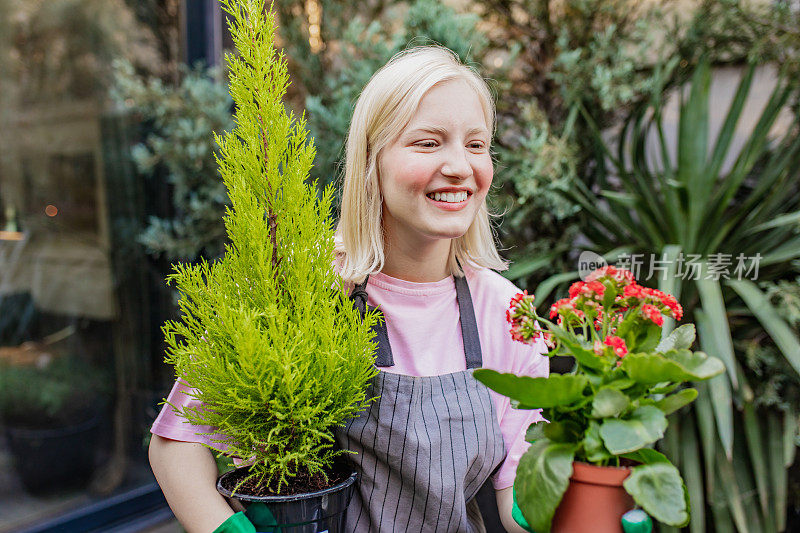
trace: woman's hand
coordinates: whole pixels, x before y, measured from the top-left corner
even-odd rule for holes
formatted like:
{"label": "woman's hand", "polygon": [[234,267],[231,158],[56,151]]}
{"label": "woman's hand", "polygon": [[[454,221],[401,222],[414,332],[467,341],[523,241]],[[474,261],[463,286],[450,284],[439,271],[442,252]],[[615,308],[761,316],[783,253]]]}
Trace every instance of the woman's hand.
{"label": "woman's hand", "polygon": [[499,515],[502,524],[508,533],[528,533],[528,531],[519,525],[512,517],[513,497],[513,486],[504,489],[496,490],[496,495]]}

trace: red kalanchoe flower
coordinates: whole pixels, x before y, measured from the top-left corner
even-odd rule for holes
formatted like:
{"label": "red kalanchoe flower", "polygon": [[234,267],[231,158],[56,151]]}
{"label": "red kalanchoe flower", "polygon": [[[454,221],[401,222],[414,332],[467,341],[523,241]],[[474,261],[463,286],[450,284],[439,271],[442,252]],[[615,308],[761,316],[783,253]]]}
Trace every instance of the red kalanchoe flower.
{"label": "red kalanchoe flower", "polygon": [[553,335],[550,332],[544,331],[541,332],[541,337],[546,346],[551,349],[555,347],[555,343],[553,339]]}
{"label": "red kalanchoe flower", "polygon": [[569,310],[574,308],[573,302],[571,298],[564,298],[557,301],[551,306],[549,315],[551,319],[555,317],[559,312],[561,310]]}
{"label": "red kalanchoe flower", "polygon": [[569,298],[573,298],[582,292],[583,288],[585,284],[583,281],[577,281],[572,284],[569,288]]}
{"label": "red kalanchoe flower", "polygon": [[605,338],[604,343],[606,345],[612,347],[614,352],[618,357],[623,358],[628,352],[628,350],[624,340],[616,336],[610,335]]}
{"label": "red kalanchoe flower", "polygon": [[649,298],[653,300],[658,303],[663,303],[665,299],[666,299],[668,295],[662,291],[655,289],[646,288]]}
{"label": "red kalanchoe flower", "polygon": [[671,295],[667,295],[662,301],[665,306],[670,310],[672,317],[676,320],[681,320],[683,313],[683,309],[676,299]]}
{"label": "red kalanchoe flower", "polygon": [[593,344],[593,350],[596,355],[600,356],[603,354],[604,350],[603,345],[599,340],[595,340]]}
{"label": "red kalanchoe flower", "polygon": [[653,305],[649,304],[644,304],[642,307],[642,312],[644,316],[659,326],[663,326],[663,316],[661,312],[658,308]]}
{"label": "red kalanchoe flower", "polygon": [[524,298],[528,296],[527,291],[528,290],[523,290],[522,292],[518,293],[514,296],[512,297],[510,301],[509,308],[511,309],[517,306],[517,304],[523,300]]}
{"label": "red kalanchoe flower", "polygon": [[589,282],[605,277],[610,278],[625,285],[636,282],[633,273],[628,270],[614,267],[613,264],[609,266],[603,267],[596,270],[587,276],[586,281]]}
{"label": "red kalanchoe flower", "polygon": [[606,288],[600,281],[593,281],[589,282],[577,281],[570,286],[569,291],[569,298],[575,298],[579,296],[584,296],[590,299],[596,297],[594,296],[602,297]]}
{"label": "red kalanchoe flower", "polygon": [[523,334],[522,333],[521,326],[518,324],[512,324],[512,325],[509,331],[513,340],[516,341],[525,343],[526,342]]}
{"label": "red kalanchoe flower", "polygon": [[601,282],[597,281],[591,281],[586,284],[584,288],[583,293],[589,295],[586,293],[592,292],[596,294],[600,297],[602,297],[605,290],[605,286]]}
{"label": "red kalanchoe flower", "polygon": [[623,298],[633,298],[644,299],[647,297],[647,293],[645,291],[646,288],[642,286],[635,283],[625,286],[623,290]]}

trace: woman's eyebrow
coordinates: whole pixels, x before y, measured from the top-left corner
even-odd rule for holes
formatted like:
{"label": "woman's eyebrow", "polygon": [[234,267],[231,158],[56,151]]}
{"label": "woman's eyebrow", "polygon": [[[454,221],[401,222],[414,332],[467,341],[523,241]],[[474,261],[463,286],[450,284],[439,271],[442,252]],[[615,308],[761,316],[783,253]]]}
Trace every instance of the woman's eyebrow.
{"label": "woman's eyebrow", "polygon": [[[445,136],[447,133],[447,129],[438,126],[430,125],[424,125],[408,131],[404,134],[409,135],[420,133],[430,133]],[[484,127],[473,127],[466,132],[468,136],[476,134],[484,134],[488,135],[488,130]]]}

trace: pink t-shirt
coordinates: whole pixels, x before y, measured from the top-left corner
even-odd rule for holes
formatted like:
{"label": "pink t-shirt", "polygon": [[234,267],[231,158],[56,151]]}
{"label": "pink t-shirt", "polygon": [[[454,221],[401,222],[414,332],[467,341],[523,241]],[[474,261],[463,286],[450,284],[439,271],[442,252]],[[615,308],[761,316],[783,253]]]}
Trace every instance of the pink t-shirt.
{"label": "pink t-shirt", "polygon": [[[419,283],[401,280],[379,273],[370,276],[367,288],[369,304],[380,308],[386,317],[387,329],[395,365],[381,371],[417,376],[439,375],[466,370],[466,365],[454,279],[449,277],[437,282]],[[520,291],[512,283],[490,269],[466,271],[480,337],[484,368],[536,377],[550,375],[547,348],[541,340],[532,346],[512,341],[505,318],[505,312],[512,296]],[[507,452],[505,460],[491,481],[497,490],[512,486],[519,460],[530,444],[523,439],[530,423],[542,420],[541,410],[519,410],[511,408],[509,399],[490,390]],[[210,443],[210,438],[196,433],[213,432],[213,428],[189,425],[166,404],[150,430],[155,434],[175,440]],[[183,382],[177,381],[168,398],[175,405],[199,405],[186,392],[190,390]]]}

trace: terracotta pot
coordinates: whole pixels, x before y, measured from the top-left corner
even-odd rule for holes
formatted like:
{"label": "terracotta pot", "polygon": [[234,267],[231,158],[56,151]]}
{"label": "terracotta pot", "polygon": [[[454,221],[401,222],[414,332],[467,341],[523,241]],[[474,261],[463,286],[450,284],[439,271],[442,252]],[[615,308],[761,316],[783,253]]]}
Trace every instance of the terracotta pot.
{"label": "terracotta pot", "polygon": [[630,475],[630,467],[609,467],[596,466],[574,461],[570,484],[555,514],[552,527],[552,533],[623,533],[621,522],[622,515],[634,507],[634,502],[631,496],[627,494],[621,483]]}

